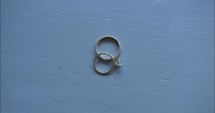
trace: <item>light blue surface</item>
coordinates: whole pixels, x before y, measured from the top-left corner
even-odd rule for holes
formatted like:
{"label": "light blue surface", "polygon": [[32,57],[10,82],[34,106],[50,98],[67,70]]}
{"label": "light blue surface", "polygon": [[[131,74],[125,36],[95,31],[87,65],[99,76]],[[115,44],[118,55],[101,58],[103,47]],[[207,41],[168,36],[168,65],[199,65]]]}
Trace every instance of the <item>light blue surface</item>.
{"label": "light blue surface", "polygon": [[[76,0],[1,0],[1,113],[214,113],[214,4],[214,0],[122,0],[118,1],[110,0]],[[95,55],[94,51],[96,42],[101,36],[109,34],[117,37],[122,44],[121,63],[124,65],[118,70],[109,76],[100,76],[96,74],[92,68],[92,62]]]}

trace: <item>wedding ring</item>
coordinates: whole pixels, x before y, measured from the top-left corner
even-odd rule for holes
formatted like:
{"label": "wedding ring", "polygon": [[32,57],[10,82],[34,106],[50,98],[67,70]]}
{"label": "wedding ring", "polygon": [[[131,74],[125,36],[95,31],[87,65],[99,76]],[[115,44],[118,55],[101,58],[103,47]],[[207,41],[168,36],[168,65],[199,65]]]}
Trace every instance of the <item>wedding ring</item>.
{"label": "wedding ring", "polygon": [[[113,42],[117,45],[118,49],[117,53],[113,56],[114,59],[118,59],[118,58],[120,54],[121,49],[119,41],[114,37],[112,36],[106,35],[108,36],[102,36],[104,37],[100,38],[96,44],[96,55],[100,54],[98,48],[99,50],[99,46],[101,43],[102,42],[106,40],[109,40]],[[98,57],[103,60],[106,61],[110,61],[113,59],[109,58],[105,58],[100,55]],[[102,51],[101,53],[103,53]]]}
{"label": "wedding ring", "polygon": [[[108,53],[99,53],[99,54],[95,56],[94,60],[93,65],[95,71],[100,74],[105,75],[111,72],[112,72],[116,65],[115,66],[115,61],[113,57],[111,57],[113,56]],[[105,55],[109,56],[112,62],[111,67],[108,71],[103,72],[96,68],[96,59],[100,57],[101,55]]]}

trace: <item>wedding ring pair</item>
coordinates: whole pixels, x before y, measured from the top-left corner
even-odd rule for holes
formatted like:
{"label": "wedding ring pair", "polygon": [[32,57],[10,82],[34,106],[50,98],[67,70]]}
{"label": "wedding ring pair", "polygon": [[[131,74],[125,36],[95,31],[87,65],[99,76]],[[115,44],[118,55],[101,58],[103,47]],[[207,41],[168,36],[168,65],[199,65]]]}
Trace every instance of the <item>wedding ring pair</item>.
{"label": "wedding ring pair", "polygon": [[[96,46],[96,55],[93,62],[93,65],[95,72],[99,73],[97,74],[105,75],[111,73],[115,68],[116,70],[116,68],[121,66],[119,62],[120,60],[119,58],[121,50],[120,44],[119,42],[115,37],[111,36],[103,36],[102,38],[97,41]],[[99,46],[101,43],[102,42],[106,40],[109,40],[113,42],[117,45],[118,49],[117,53],[114,56],[107,52],[100,52],[99,54]],[[102,71],[97,68],[96,65],[96,60],[98,57],[101,61],[106,62],[111,62],[111,67],[110,69],[106,71]],[[109,58],[104,57],[104,56],[108,56]]]}

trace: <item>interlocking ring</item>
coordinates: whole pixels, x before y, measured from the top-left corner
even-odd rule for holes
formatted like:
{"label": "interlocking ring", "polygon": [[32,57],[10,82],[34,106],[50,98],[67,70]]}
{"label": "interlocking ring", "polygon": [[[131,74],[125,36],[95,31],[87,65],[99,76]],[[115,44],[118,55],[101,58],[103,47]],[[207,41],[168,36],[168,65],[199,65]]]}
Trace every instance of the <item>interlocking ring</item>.
{"label": "interlocking ring", "polygon": [[[104,75],[109,73],[112,72],[116,65],[115,66],[115,61],[113,57],[113,56],[108,53],[100,53],[97,55],[96,56],[94,59],[93,66],[94,66],[94,70],[98,73]],[[111,68],[107,71],[103,72],[97,69],[96,66],[96,59],[102,55],[106,55],[110,57],[112,62],[112,64]]]}
{"label": "interlocking ring", "polygon": [[[115,42],[118,48],[118,52],[113,56],[113,58],[118,59],[118,58],[120,54],[120,52],[121,50],[119,41],[114,37],[112,36],[103,36],[103,37],[99,39],[96,45],[96,55],[100,54],[99,53],[98,47],[102,41],[106,40],[104,39],[110,40]],[[111,59],[106,59],[101,56],[98,57],[101,59],[107,61],[111,61]]]}
{"label": "interlocking ring", "polygon": [[[105,36],[100,39],[98,41],[96,45],[96,55],[94,59],[93,66],[95,71],[100,74],[104,75],[108,74],[114,70],[116,68],[122,66],[119,64],[119,60],[121,59],[119,59],[121,48],[120,49],[120,44],[117,39],[112,36]],[[113,41],[116,42],[117,46],[118,46],[118,50],[117,54],[113,56],[110,54],[106,52],[103,52],[99,53],[98,51],[98,47],[101,42],[105,40],[106,39],[108,39]],[[103,72],[97,69],[96,66],[96,59],[98,58],[105,62],[112,62],[112,67],[107,71]],[[106,55],[110,57],[111,58],[105,58],[100,55]]]}

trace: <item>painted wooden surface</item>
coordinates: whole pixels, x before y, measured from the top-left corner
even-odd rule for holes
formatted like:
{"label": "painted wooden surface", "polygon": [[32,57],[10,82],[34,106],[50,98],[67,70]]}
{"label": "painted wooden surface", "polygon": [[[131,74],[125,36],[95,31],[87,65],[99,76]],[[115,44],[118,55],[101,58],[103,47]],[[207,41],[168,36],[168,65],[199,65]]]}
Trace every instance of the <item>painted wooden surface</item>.
{"label": "painted wooden surface", "polygon": [[[214,113],[214,23],[214,0],[117,0],[56,0],[1,0],[1,113]],[[92,66],[92,62],[95,55],[94,51],[96,41],[102,36],[108,34],[117,37],[122,44],[121,62],[123,66],[118,70],[109,76],[100,76],[93,71]]]}

